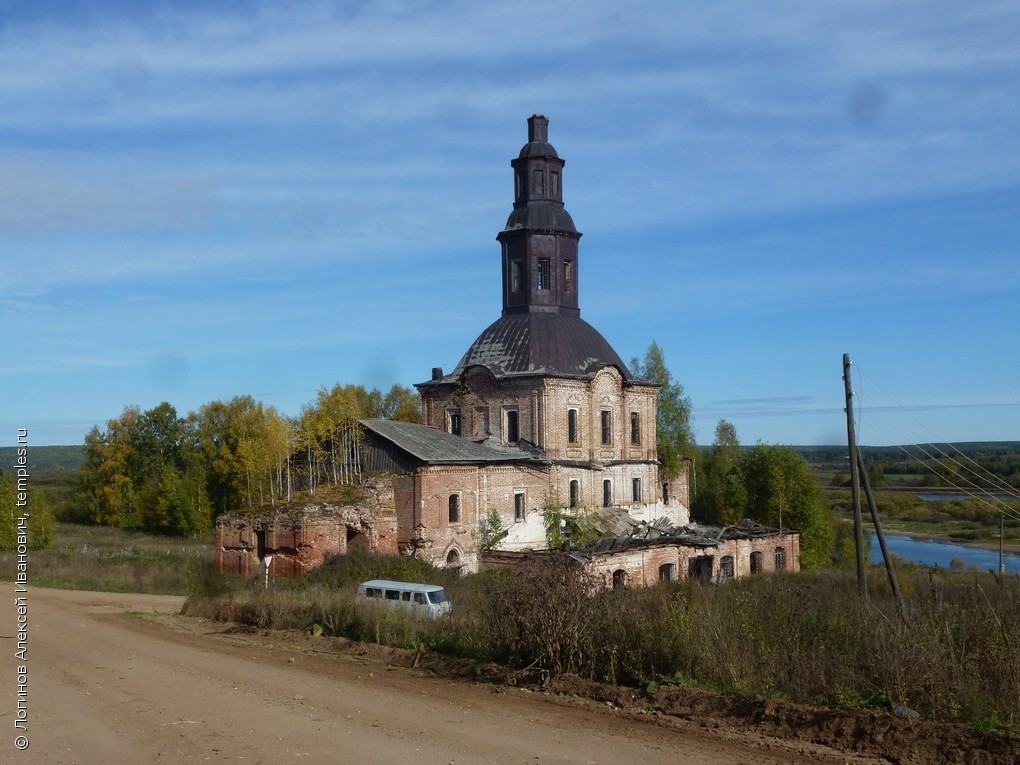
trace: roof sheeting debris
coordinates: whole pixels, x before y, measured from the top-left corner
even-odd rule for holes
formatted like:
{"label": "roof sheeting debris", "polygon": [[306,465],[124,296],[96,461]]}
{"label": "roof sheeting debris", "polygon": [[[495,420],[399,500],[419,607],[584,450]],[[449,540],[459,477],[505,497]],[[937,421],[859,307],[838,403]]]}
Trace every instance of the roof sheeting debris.
{"label": "roof sheeting debris", "polygon": [[748,519],[743,520],[740,524],[729,526],[704,525],[693,522],[682,526],[674,526],[665,519],[659,519],[651,523],[635,523],[628,533],[611,535],[598,540],[591,550],[593,554],[617,552],[634,548],[668,545],[679,545],[698,548],[712,548],[730,540],[763,538],[799,531],[795,529],[778,529],[765,526]]}

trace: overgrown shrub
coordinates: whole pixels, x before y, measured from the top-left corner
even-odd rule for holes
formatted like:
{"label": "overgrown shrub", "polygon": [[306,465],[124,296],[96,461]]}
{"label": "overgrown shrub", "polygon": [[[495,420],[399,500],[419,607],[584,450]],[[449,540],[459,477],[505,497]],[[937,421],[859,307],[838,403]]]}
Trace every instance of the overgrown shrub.
{"label": "overgrown shrub", "polygon": [[[418,563],[358,556],[329,562],[319,575],[268,593],[256,587],[215,602],[217,615],[265,628],[319,626],[325,633],[401,647],[423,646],[454,656],[499,662],[549,675],[573,673],[592,680],[639,686],[678,682],[761,698],[774,696],[843,708],[891,709],[901,703],[931,718],[981,726],[1016,727],[1020,719],[1020,577],[932,570],[904,566],[899,573],[910,619],[901,621],[882,571],[869,571],[869,601],[860,600],[853,572],[835,571],[757,576],[716,586],[687,581],[645,589],[599,590],[567,556],[553,556],[532,571],[510,572],[493,571],[451,580],[449,571],[411,569]],[[417,619],[406,612],[355,604],[353,582],[376,577],[430,580],[445,585],[454,605],[452,616],[438,620]],[[214,599],[191,598],[191,612],[209,608]]]}

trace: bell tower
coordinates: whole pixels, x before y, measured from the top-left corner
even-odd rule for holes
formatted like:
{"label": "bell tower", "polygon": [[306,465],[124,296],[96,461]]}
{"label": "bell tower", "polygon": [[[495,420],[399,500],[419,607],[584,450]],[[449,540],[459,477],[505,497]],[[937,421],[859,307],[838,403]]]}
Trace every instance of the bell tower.
{"label": "bell tower", "polygon": [[504,229],[496,236],[502,247],[503,316],[532,313],[550,313],[579,318],[578,232],[562,201],[564,163],[548,140],[548,119],[544,116],[534,115],[528,119],[528,141],[511,164],[514,172],[515,198],[513,209]]}

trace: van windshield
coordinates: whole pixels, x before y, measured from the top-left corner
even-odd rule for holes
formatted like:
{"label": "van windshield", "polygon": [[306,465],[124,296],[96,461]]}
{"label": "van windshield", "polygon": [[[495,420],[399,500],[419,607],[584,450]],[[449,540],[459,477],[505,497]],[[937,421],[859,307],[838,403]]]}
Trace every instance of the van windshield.
{"label": "van windshield", "polygon": [[433,604],[438,604],[447,602],[447,598],[444,590],[439,590],[438,591],[428,592],[429,601]]}

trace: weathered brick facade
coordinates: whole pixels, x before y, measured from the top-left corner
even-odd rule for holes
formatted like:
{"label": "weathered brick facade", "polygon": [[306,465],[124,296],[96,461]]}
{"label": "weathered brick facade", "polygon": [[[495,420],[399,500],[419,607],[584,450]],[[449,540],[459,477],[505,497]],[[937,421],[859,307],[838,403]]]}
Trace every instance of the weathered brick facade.
{"label": "weathered brick facade", "polygon": [[[680,581],[688,579],[717,582],[760,574],[799,570],[799,531],[793,530],[764,529],[756,526],[752,535],[745,534],[742,526],[714,530],[722,537],[714,544],[695,543],[689,539],[617,540],[625,547],[607,552],[576,552],[571,555],[575,564],[592,574],[596,587],[649,587],[664,581]],[[542,566],[550,552],[516,552],[493,550],[481,555],[480,566],[482,570],[501,568],[522,572]]]}
{"label": "weathered brick facade", "polygon": [[[504,229],[496,236],[501,245],[502,315],[477,337],[450,375],[435,367],[431,379],[416,386],[422,396],[424,425],[364,419],[365,443],[358,453],[365,474],[387,473],[388,511],[365,515],[357,508],[334,509],[331,518],[307,512],[297,518],[228,519],[218,525],[218,563],[222,569],[249,573],[263,553],[273,554],[280,568],[299,573],[358,541],[373,550],[399,552],[471,573],[479,569],[481,545],[493,514],[498,515],[497,549],[520,552],[547,548],[544,511],[552,506],[568,514],[614,508],[623,525],[685,526],[689,520],[689,464],[667,480],[658,463],[656,421],[658,386],[633,374],[601,334],[580,317],[578,232],[562,201],[564,164],[548,141],[548,119],[537,115],[528,120],[529,140],[514,161],[514,205]],[[588,565],[598,572],[643,585],[657,581],[662,566],[684,575],[713,576],[714,567],[735,577],[750,569],[753,554],[757,570],[772,570],[762,540],[730,540],[712,554],[712,565],[690,545],[647,545],[595,556]],[[777,541],[792,568],[800,561],[795,535]]]}
{"label": "weathered brick facade", "polygon": [[355,547],[387,554],[398,554],[397,516],[394,510],[392,488],[388,480],[365,487],[368,498],[361,506],[338,506],[327,503],[286,507],[269,512],[224,514],[217,519],[215,545],[217,570],[226,573],[236,573],[246,576],[260,572],[266,555],[271,556],[271,574],[285,576],[300,576],[321,563],[329,555],[342,554]]}
{"label": "weathered brick facade", "polygon": [[690,578],[718,581],[733,578],[743,578],[753,574],[780,571],[798,571],[800,566],[799,531],[776,532],[763,538],[722,540],[716,547],[695,547],[677,543],[666,543],[637,546],[627,550],[593,554],[588,567],[605,586],[628,586],[639,587],[652,586],[663,580],[673,581]]}

